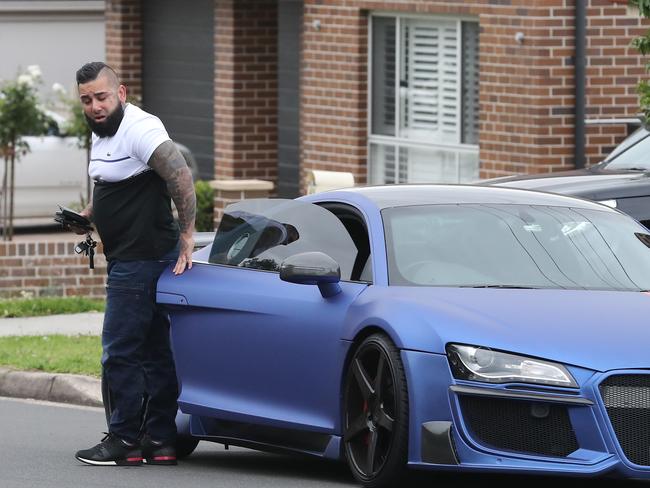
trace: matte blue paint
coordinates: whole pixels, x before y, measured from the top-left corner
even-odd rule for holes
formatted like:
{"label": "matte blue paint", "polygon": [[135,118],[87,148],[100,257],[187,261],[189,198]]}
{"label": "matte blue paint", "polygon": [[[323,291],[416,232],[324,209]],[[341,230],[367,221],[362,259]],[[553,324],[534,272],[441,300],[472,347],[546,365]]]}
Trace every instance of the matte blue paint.
{"label": "matte blue paint", "polygon": [[[302,202],[344,202],[357,208],[366,220],[371,245],[374,284],[340,282],[342,293],[324,299],[316,286],[282,282],[277,273],[198,263],[208,259],[210,246],[194,254],[195,267],[178,277],[167,271],[158,282],[158,301],[169,305],[172,338],[182,390],[179,401],[183,413],[189,414],[193,434],[203,434],[197,415],[254,424],[332,434],[324,457],[338,457],[342,444],[341,410],[345,369],[356,337],[369,327],[385,331],[400,349],[406,375],[409,400],[409,466],[425,469],[515,472],[550,472],[579,476],[591,476],[612,472],[629,477],[650,478],[650,467],[634,466],[625,459],[610,423],[597,387],[610,374],[650,372],[649,294],[630,292],[559,290],[483,289],[439,287],[388,287],[385,243],[380,208],[421,203],[506,202],[594,208],[593,202],[512,189],[414,185],[406,187],[383,187],[335,191],[302,197]],[[450,342],[479,345],[565,364],[580,386],[576,389],[536,386],[534,393],[592,400],[593,406],[568,406],[568,413],[581,448],[563,459],[502,451],[480,443],[466,426],[456,394],[448,389],[454,383],[497,391],[531,392],[530,385],[515,383],[503,385],[454,380],[445,353],[445,345]],[[452,421],[452,434],[460,466],[440,466],[423,463],[420,454],[420,424],[430,421]]]}
{"label": "matte blue paint", "polygon": [[360,187],[315,194],[298,199],[311,202],[328,201],[338,198],[342,201],[371,202],[376,208],[381,209],[390,207],[432,204],[457,204],[461,203],[472,204],[480,203],[507,204],[554,205],[607,211],[617,213],[616,210],[591,201],[562,195],[513,188],[480,186],[474,185],[446,185],[410,184]]}
{"label": "matte blue paint", "polygon": [[452,342],[479,345],[581,366],[600,371],[618,368],[638,368],[650,366],[648,347],[650,343],[650,329],[646,321],[650,314],[650,295],[644,293],[603,291],[503,289],[428,287],[373,287],[360,296],[351,309],[351,315],[344,338],[354,337],[358,329],[370,323],[375,323],[386,329],[401,348],[443,353],[445,344]]}
{"label": "matte blue paint", "polygon": [[367,285],[358,283],[340,282],[342,292],[327,299],[322,297],[317,286],[294,284],[281,281],[277,273],[207,265],[195,264],[192,270],[168,281],[167,293],[177,293],[181,289],[189,304],[186,308],[177,307],[172,310],[172,337],[178,370],[183,386],[179,401],[184,412],[222,415],[230,420],[247,421],[269,418],[267,422],[294,428],[303,427],[318,431],[333,432],[338,424],[340,378],[341,374],[340,327],[349,305]]}

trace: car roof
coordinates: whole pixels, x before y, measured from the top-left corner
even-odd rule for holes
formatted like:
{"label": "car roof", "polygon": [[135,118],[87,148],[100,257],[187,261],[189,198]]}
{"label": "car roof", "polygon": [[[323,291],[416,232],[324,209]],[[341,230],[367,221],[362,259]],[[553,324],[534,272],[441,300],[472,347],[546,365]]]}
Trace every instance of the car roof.
{"label": "car roof", "polygon": [[591,201],[578,198],[550,193],[514,188],[472,185],[416,184],[396,184],[391,185],[356,187],[325,192],[312,196],[321,201],[331,198],[358,195],[362,196],[373,202],[380,209],[402,206],[442,204],[517,204],[558,206],[589,209],[615,211],[608,207]]}

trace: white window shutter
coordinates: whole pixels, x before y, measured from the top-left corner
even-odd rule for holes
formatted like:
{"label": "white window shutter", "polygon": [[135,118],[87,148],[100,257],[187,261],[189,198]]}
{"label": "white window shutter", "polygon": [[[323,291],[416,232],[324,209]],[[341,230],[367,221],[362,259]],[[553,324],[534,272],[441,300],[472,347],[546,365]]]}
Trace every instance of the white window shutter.
{"label": "white window shutter", "polygon": [[442,67],[440,80],[442,91],[440,99],[441,113],[441,130],[443,138],[452,138],[456,142],[460,142],[460,119],[461,105],[460,82],[460,70],[459,49],[460,35],[458,27],[458,23],[454,22],[444,27],[442,31],[443,36],[441,46]]}
{"label": "white window shutter", "polygon": [[421,140],[460,143],[460,121],[461,103],[460,84],[461,66],[459,58],[460,35],[458,22],[438,20],[410,20],[404,21],[403,36],[403,73],[401,94],[403,102],[402,136]]}

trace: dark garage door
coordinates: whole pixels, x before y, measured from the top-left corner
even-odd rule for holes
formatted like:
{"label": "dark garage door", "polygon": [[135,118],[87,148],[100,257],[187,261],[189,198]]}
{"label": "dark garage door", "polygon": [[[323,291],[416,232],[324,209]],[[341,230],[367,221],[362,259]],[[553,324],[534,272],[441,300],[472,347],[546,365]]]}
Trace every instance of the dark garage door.
{"label": "dark garage door", "polygon": [[293,198],[299,196],[300,165],[299,142],[299,129],[300,121],[299,117],[300,91],[299,81],[300,73],[300,58],[301,46],[300,41],[302,20],[303,0],[280,0],[278,6],[278,196],[286,198]]}
{"label": "dark garage door", "polygon": [[146,110],[158,116],[164,123],[172,139],[186,146],[193,152],[199,167],[199,178],[208,180],[214,177],[213,118],[214,43],[213,31],[214,21],[213,0],[193,0],[189,3],[172,0],[145,0],[143,4],[143,105]]}

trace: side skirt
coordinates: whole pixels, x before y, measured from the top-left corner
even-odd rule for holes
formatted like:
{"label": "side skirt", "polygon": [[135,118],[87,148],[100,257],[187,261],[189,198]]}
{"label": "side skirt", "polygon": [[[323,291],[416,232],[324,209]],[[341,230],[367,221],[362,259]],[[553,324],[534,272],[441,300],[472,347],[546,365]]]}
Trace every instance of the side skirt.
{"label": "side skirt", "polygon": [[322,457],[338,459],[340,455],[340,440],[338,436],[315,432],[281,428],[255,424],[217,419],[201,416],[192,415],[190,423],[191,434],[203,440],[272,452],[284,452],[300,453]]}

